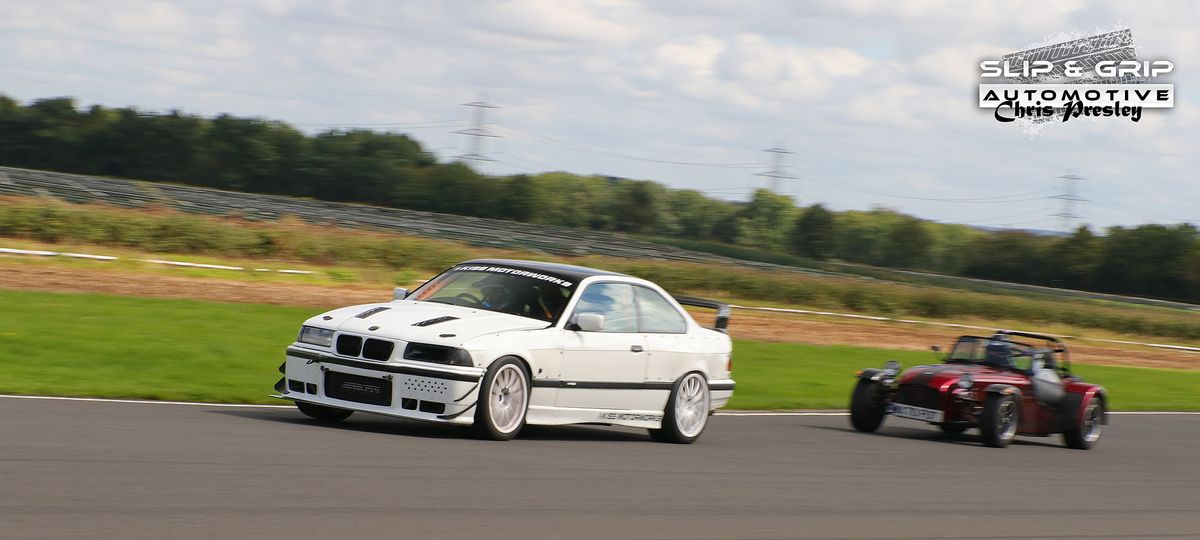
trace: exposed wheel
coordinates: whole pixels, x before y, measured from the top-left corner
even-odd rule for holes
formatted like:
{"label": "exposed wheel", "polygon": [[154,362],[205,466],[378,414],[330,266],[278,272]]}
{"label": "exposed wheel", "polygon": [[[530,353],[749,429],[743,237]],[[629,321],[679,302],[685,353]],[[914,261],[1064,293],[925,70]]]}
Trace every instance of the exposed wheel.
{"label": "exposed wheel", "polygon": [[885,415],[885,404],[880,394],[879,385],[873,381],[860,379],[853,390],[850,407],[850,418],[852,426],[858,431],[867,432],[874,432],[880,427]]}
{"label": "exposed wheel", "polygon": [[658,429],[650,429],[651,437],[657,441],[681,444],[689,444],[698,439],[706,426],[710,411],[710,394],[706,379],[702,374],[694,372],[686,375],[676,382],[671,392],[663,418],[662,427]]}
{"label": "exposed wheel", "polygon": [[295,404],[299,411],[308,416],[315,419],[328,422],[336,422],[341,421],[349,417],[355,411],[298,401]]}
{"label": "exposed wheel", "polygon": [[1063,433],[1064,442],[1069,448],[1086,450],[1092,448],[1100,439],[1103,427],[1103,416],[1104,412],[1103,403],[1093,398],[1078,419],[1076,427]]}
{"label": "exposed wheel", "polygon": [[1019,404],[1016,398],[1011,394],[1007,395],[989,394],[984,404],[980,424],[981,438],[986,446],[1001,448],[1006,447],[1016,435],[1019,418]]}
{"label": "exposed wheel", "polygon": [[529,402],[530,390],[529,377],[523,364],[515,358],[506,358],[494,362],[484,377],[480,389],[474,424],[475,431],[480,437],[493,440],[509,440],[515,437],[524,425]]}
{"label": "exposed wheel", "polygon": [[944,423],[939,425],[942,432],[949,435],[960,435],[966,431],[967,426],[963,424],[948,424]]}

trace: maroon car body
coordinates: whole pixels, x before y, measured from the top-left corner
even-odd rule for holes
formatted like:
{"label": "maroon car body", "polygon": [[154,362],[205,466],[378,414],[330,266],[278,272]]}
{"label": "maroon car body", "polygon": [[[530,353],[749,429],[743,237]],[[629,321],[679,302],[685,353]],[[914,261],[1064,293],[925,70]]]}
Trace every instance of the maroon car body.
{"label": "maroon car body", "polygon": [[961,336],[940,364],[917,366],[900,373],[899,365],[891,362],[883,369],[860,370],[851,402],[851,423],[859,431],[874,432],[887,416],[919,420],[937,425],[946,433],[957,434],[978,427],[984,444],[997,447],[1007,446],[1015,435],[1042,436],[1061,433],[1068,447],[1086,449],[1098,442],[1103,424],[1107,424],[1107,396],[1103,387],[1085,382],[1071,373],[1068,349],[1059,339],[1049,336],[1022,332],[1000,331],[991,337]]}

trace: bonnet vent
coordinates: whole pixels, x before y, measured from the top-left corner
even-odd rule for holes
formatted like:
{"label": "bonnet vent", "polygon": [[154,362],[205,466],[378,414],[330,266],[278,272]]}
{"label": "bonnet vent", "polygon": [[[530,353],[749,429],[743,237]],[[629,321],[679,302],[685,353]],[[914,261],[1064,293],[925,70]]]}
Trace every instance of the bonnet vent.
{"label": "bonnet vent", "polygon": [[448,316],[442,316],[415,323],[412,326],[424,327],[458,319],[458,317]]}
{"label": "bonnet vent", "polygon": [[373,315],[390,309],[389,307],[384,307],[374,307],[356,315],[355,317],[361,319],[365,319]]}

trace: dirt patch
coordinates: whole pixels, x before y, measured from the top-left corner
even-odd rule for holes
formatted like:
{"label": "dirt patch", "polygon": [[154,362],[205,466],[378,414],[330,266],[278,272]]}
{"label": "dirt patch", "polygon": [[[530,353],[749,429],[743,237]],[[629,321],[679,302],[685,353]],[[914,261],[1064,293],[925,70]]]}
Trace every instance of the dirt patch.
{"label": "dirt patch", "polygon": [[[838,320],[822,316],[756,315],[736,311],[731,319],[729,330],[733,337],[764,341],[851,345],[912,350],[928,350],[931,345],[949,346],[956,337],[965,333],[984,334],[988,332],[903,323],[853,320]],[[1200,353],[1151,349],[1147,347],[1103,344],[1070,338],[1068,342],[1072,361],[1089,364],[1194,369],[1200,368]],[[704,320],[702,314],[697,314],[698,320]]]}
{"label": "dirt patch", "polygon": [[[390,298],[390,291],[381,288],[351,285],[337,286],[244,281],[38,265],[0,264],[0,289],[100,293],[323,308],[382,301]],[[963,331],[934,326],[781,314],[759,315],[738,311],[732,317],[729,331],[733,337],[765,341],[816,344],[838,344],[926,351],[931,344],[947,346]],[[1081,363],[1193,369],[1200,368],[1200,354],[1071,340],[1072,359]],[[713,314],[696,311],[696,319],[707,323]]]}
{"label": "dirt patch", "polygon": [[59,292],[80,292],[173,298],[183,298],[227,302],[327,308],[386,300],[390,299],[390,290],[349,285],[335,286],[246,281],[162,275],[150,273],[109,271],[97,269],[82,269],[40,265],[0,264],[0,288],[14,290],[33,290]]}

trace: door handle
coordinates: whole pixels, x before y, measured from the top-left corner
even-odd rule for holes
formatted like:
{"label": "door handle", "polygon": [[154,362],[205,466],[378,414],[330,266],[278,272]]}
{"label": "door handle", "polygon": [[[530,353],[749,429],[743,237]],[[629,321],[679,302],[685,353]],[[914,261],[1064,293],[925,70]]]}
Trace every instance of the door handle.
{"label": "door handle", "polygon": [[638,353],[643,352],[643,346],[639,345],[633,345],[629,348],[631,352]]}

